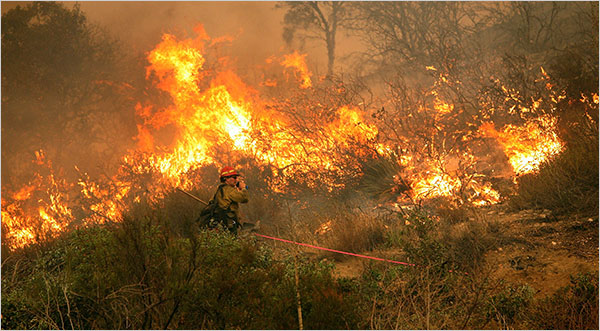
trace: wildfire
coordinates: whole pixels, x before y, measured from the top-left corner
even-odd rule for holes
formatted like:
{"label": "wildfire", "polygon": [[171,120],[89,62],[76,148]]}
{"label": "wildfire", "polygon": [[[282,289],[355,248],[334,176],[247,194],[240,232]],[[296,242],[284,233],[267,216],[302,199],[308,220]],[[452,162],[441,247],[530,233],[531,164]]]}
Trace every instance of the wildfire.
{"label": "wildfire", "polygon": [[[149,63],[145,77],[170,96],[171,105],[161,108],[147,101],[140,101],[134,108],[138,121],[137,147],[122,158],[121,167],[114,176],[97,183],[83,172],[76,184],[70,184],[56,177],[43,152],[36,152],[35,164],[43,168],[43,174],[35,174],[30,182],[11,193],[3,188],[2,205],[2,224],[11,247],[18,248],[63,231],[74,219],[73,196],[81,197],[76,208],[85,214],[78,224],[118,221],[128,202],[139,201],[143,196],[154,203],[173,187],[194,188],[199,180],[191,175],[196,169],[211,164],[219,166],[248,158],[273,171],[269,183],[273,191],[284,192],[289,179],[313,187],[320,186],[330,190],[344,187],[344,179],[360,175],[361,161],[379,155],[392,155],[398,146],[381,143],[379,128],[369,122],[363,111],[355,105],[315,106],[315,116],[309,106],[296,112],[313,114],[313,118],[298,120],[299,115],[287,110],[285,102],[260,100],[257,92],[248,86],[230,69],[204,71],[206,46],[214,43],[199,25],[196,38],[181,40],[167,33],[147,57]],[[398,156],[402,166],[407,169],[406,178],[411,188],[411,199],[416,200],[459,196],[476,205],[493,204],[501,198],[489,183],[477,176],[463,178],[455,171],[449,171],[441,164],[407,154]],[[479,130],[483,136],[496,138],[503,148],[517,174],[533,171],[545,160],[561,151],[563,147],[554,132],[556,119],[547,117],[526,123],[523,127],[509,125],[498,131],[491,122],[482,125]],[[300,92],[315,91],[304,55],[295,52],[284,56],[281,65],[295,70],[301,81]],[[439,119],[455,111],[454,106],[443,101],[434,91],[433,107]],[[322,224],[316,233],[331,231],[331,221]],[[144,177],[142,186],[135,182],[134,176]],[[170,136],[156,134],[167,128]],[[588,98],[597,104],[598,96],[594,95]],[[440,81],[446,78],[440,73]]]}
{"label": "wildfire", "polygon": [[435,101],[434,102],[434,108],[439,112],[437,113],[444,114],[450,113],[454,110],[454,106],[446,103],[438,98],[436,97]]}
{"label": "wildfire", "polygon": [[502,146],[516,175],[530,173],[538,170],[540,165],[551,157],[560,153],[563,149],[564,145],[556,133],[556,118],[548,116],[543,116],[533,120],[529,121],[522,127],[511,125],[507,125],[500,131],[496,130],[493,123],[484,123],[479,130],[484,137],[488,137],[495,138]]}
{"label": "wildfire", "polygon": [[426,171],[415,172],[407,177],[412,182],[410,196],[413,201],[424,200],[439,197],[450,197],[463,199],[475,205],[481,206],[494,204],[500,202],[500,194],[494,190],[489,182],[481,182],[480,176],[472,176],[467,179],[461,178],[455,174],[444,171],[442,167],[434,167]]}
{"label": "wildfire", "polygon": [[424,174],[425,178],[415,181],[413,185],[413,190],[415,199],[423,199],[442,196],[450,196],[454,195],[456,189],[460,187],[460,180],[447,174],[443,173],[440,169],[437,169],[432,172],[427,172]]}
{"label": "wildfire", "polygon": [[[140,128],[139,141],[143,141],[146,150],[155,151],[151,130],[168,126],[174,127],[177,133],[171,151],[167,153],[154,153],[149,156],[151,167],[168,177],[172,185],[191,186],[189,182],[182,181],[183,174],[196,167],[216,162],[217,146],[231,146],[235,149],[244,150],[248,147],[251,141],[250,135],[252,118],[251,113],[252,106],[243,98],[250,92],[236,75],[226,71],[218,74],[207,90],[201,90],[199,86],[203,79],[208,79],[202,70],[205,59],[200,52],[208,38],[200,27],[197,39],[179,41],[173,36],[166,34],[162,41],[149,55],[148,77],[154,72],[159,79],[158,87],[169,93],[174,104],[166,109],[152,112],[151,107],[138,106],[138,114],[142,115],[144,123]],[[231,91],[242,92],[240,97],[234,98]]]}
{"label": "wildfire", "polygon": [[314,234],[323,235],[328,232],[332,230],[332,221],[330,220],[328,221],[323,223],[315,230]]}
{"label": "wildfire", "polygon": [[26,185],[14,194],[13,199],[16,200],[27,200],[31,195],[36,188],[34,185]]}
{"label": "wildfire", "polygon": [[20,205],[8,203],[3,197],[2,199],[2,211],[1,211],[3,230],[10,241],[13,248],[20,247],[33,242],[35,238],[33,225],[29,218],[23,215],[23,212]]}
{"label": "wildfire", "polygon": [[2,224],[7,238],[13,247],[20,247],[36,241],[41,237],[50,236],[61,232],[73,219],[71,210],[67,205],[68,198],[65,193],[70,186],[64,181],[56,178],[50,161],[46,159],[43,151],[36,151],[35,164],[41,166],[41,172],[46,173],[45,177],[38,173],[34,174],[33,179],[26,185],[13,194],[3,192],[2,202]]}
{"label": "wildfire", "polygon": [[301,88],[308,88],[312,86],[311,78],[311,74],[308,69],[305,60],[306,54],[302,55],[296,51],[293,53],[288,55],[284,55],[284,59],[281,61],[281,65],[287,68],[294,68],[300,76],[301,80]]}
{"label": "wildfire", "polygon": [[[149,156],[151,167],[167,176],[173,186],[192,186],[183,175],[193,168],[212,163],[220,164],[219,152],[225,151],[239,156],[248,155],[257,160],[283,170],[279,175],[284,176],[313,173],[315,169],[343,175],[341,150],[350,150],[357,144],[371,144],[378,133],[376,127],[365,122],[360,111],[355,107],[345,106],[335,111],[331,121],[322,121],[318,137],[306,132],[298,132],[298,128],[291,126],[291,120],[282,115],[265,110],[252,89],[248,87],[231,71],[218,72],[205,91],[198,88],[201,79],[208,79],[208,75],[194,74],[189,70],[201,70],[205,59],[194,48],[206,41],[207,36],[201,35],[201,40],[176,42],[173,36],[163,38],[163,42],[149,55],[149,74],[156,70],[156,76],[160,78],[159,87],[169,93],[173,100],[173,107],[160,111],[153,111],[147,107],[138,106],[138,112],[144,119],[138,138],[147,151],[154,144],[151,130],[169,125],[175,127],[177,133],[171,151],[159,154],[154,153]],[[296,52],[285,56],[282,65],[295,68],[303,77],[302,89],[311,87],[310,76],[302,55]],[[306,182],[316,182],[317,178],[305,177]]]}
{"label": "wildfire", "polygon": [[110,183],[114,184],[109,188],[101,188],[99,184],[91,181],[86,178],[84,179],[79,179],[78,184],[81,188],[81,192],[90,203],[87,207],[91,212],[90,219],[95,223],[103,223],[107,220],[114,221],[118,220],[121,215],[121,209],[119,204],[131,189],[130,184],[121,182],[115,179]]}

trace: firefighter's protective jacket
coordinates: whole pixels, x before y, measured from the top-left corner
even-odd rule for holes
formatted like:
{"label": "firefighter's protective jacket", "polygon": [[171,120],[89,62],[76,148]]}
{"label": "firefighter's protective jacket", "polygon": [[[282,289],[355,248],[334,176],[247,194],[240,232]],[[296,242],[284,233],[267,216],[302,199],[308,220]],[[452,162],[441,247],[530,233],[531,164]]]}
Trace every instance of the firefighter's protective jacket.
{"label": "firefighter's protective jacket", "polygon": [[217,194],[216,197],[219,207],[225,210],[229,209],[228,213],[228,217],[237,221],[239,221],[239,203],[248,203],[248,192],[246,188],[239,190],[236,188],[229,185],[223,185],[222,190],[223,194]]}

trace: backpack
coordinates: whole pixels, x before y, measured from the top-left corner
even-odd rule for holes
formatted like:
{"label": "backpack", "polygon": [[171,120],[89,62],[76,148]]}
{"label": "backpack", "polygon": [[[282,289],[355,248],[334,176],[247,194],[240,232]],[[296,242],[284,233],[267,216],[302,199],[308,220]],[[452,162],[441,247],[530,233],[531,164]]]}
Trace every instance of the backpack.
{"label": "backpack", "polygon": [[[228,223],[227,221],[231,218],[227,215],[230,210],[228,206],[227,210],[220,207],[219,206],[216,198],[219,193],[223,199],[223,189],[224,185],[220,185],[217,190],[213,198],[209,201],[207,206],[202,210],[197,220],[197,221],[201,227],[215,228],[220,224],[227,228]],[[233,219],[233,224],[236,225],[237,224],[237,220]]]}

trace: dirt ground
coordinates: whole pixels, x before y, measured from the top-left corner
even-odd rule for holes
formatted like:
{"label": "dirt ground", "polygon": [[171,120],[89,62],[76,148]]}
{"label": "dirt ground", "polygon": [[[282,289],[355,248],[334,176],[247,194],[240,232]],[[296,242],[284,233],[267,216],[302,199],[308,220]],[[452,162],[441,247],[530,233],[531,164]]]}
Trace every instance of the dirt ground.
{"label": "dirt ground", "polygon": [[[494,271],[492,276],[499,280],[504,280],[512,284],[526,284],[536,291],[535,297],[542,297],[553,293],[560,288],[569,285],[570,277],[581,273],[599,271],[599,229],[598,216],[591,217],[574,215],[564,216],[554,216],[549,210],[524,210],[517,212],[508,212],[504,206],[498,205],[493,207],[483,208],[477,211],[477,218],[495,222],[500,228],[495,249],[487,252],[484,260]],[[338,277],[358,277],[372,260],[322,251],[316,249],[276,242],[273,246],[275,256],[282,259],[293,254],[302,254],[310,258],[332,260],[335,266],[334,275]],[[394,257],[402,256],[402,251],[398,248],[360,252],[360,254],[374,257],[394,260]]]}
{"label": "dirt ground", "polygon": [[515,283],[525,283],[534,288],[539,296],[545,296],[570,283],[570,276],[579,273],[599,271],[598,217],[583,217],[574,215],[563,217],[554,217],[546,211],[535,211],[527,210],[512,214],[499,215],[500,219],[506,226],[506,242],[487,255],[487,262],[497,264],[495,277]]}
{"label": "dirt ground", "polygon": [[[525,210],[520,212],[512,213],[503,212],[501,205],[491,210],[483,210],[484,215],[488,220],[492,219],[497,220],[502,227],[502,238],[498,241],[497,248],[486,253],[486,262],[492,265],[495,269],[493,277],[504,280],[513,284],[526,284],[536,290],[536,296],[545,296],[553,293],[560,288],[570,283],[570,276],[579,273],[598,271],[599,266],[598,217],[581,217],[577,216],[555,217],[548,211]],[[357,277],[362,271],[368,260],[351,257],[344,258],[340,261],[336,261],[335,274],[340,277]],[[369,251],[361,254],[383,258],[398,256],[398,249],[388,250]]]}

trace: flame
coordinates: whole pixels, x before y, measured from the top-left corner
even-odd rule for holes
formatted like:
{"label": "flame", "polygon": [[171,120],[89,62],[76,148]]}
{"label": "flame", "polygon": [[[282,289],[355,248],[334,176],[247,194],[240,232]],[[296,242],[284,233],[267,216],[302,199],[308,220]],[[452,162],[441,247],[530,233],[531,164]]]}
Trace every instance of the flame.
{"label": "flame", "polygon": [[337,110],[338,119],[335,121],[330,123],[326,128],[330,135],[337,138],[337,142],[348,146],[348,141],[352,138],[357,139],[355,140],[363,145],[376,138],[378,131],[376,127],[365,123],[361,113],[357,108],[351,108],[347,106],[344,106]]}
{"label": "flame", "polygon": [[36,186],[34,185],[26,185],[14,194],[13,199],[16,200],[28,200],[31,195],[36,188]]}
{"label": "flame", "polygon": [[[243,150],[250,144],[251,106],[244,98],[247,89],[235,74],[228,72],[221,72],[211,83],[207,90],[202,91],[198,86],[206,76],[201,70],[205,61],[201,51],[208,37],[201,33],[197,39],[178,41],[174,36],[165,35],[162,42],[148,55],[149,66],[147,75],[154,73],[159,79],[157,86],[170,94],[173,103],[171,107],[154,113],[147,107],[138,106],[138,113],[144,118],[144,125],[139,127],[138,140],[146,151],[153,149],[152,129],[171,126],[177,130],[177,137],[171,152],[160,154],[151,154],[150,159],[151,167],[168,177],[173,185],[189,186],[189,183],[181,182],[181,175],[196,167],[216,162],[215,140],[225,145],[231,143],[234,149]],[[242,93],[242,97],[236,99],[232,94],[231,90]]]}
{"label": "flame", "polygon": [[72,212],[67,205],[68,198],[64,192],[68,191],[69,186],[64,180],[56,179],[51,163],[46,157],[44,152],[40,150],[35,152],[34,164],[39,165],[47,175],[43,176],[38,173],[34,174],[33,179],[27,184],[13,194],[4,192],[1,200],[2,208],[2,223],[11,248],[21,247],[27,244],[35,242],[42,236],[53,236],[63,231],[68,224],[73,220]]}
{"label": "flame", "polygon": [[[205,45],[211,41],[200,26],[196,39],[177,40],[173,35],[165,34],[157,47],[148,54],[147,79],[153,81],[157,87],[170,95],[172,104],[160,110],[150,103],[138,102],[135,107],[135,113],[139,119],[136,149],[123,157],[122,168],[105,183],[94,182],[84,173],[75,185],[65,185],[61,192],[54,177],[37,177],[36,181],[21,188],[7,199],[2,198],[2,216],[13,247],[21,247],[36,240],[40,232],[58,233],[74,219],[62,192],[78,190],[84,200],[79,207],[88,214],[81,224],[98,223],[119,220],[128,198],[139,202],[142,195],[155,202],[171,187],[192,188],[195,183],[188,175],[193,170],[208,164],[223,164],[223,154],[233,156],[227,162],[248,156],[275,168],[272,190],[283,191],[288,178],[295,178],[312,186],[323,184],[330,189],[344,186],[327,180],[321,173],[343,177],[350,171],[357,171],[360,166],[356,160],[344,156],[364,144],[383,150],[385,146],[374,144],[378,131],[374,125],[366,123],[359,108],[344,106],[332,110],[328,120],[323,120],[315,132],[306,132],[294,125],[292,119],[284,115],[265,110],[255,91],[245,85],[239,77],[229,70],[208,73],[202,69],[206,61],[203,52]],[[287,67],[294,67],[303,76],[303,88],[311,87],[310,76],[302,56],[297,53],[286,56],[282,64]],[[30,202],[47,185],[54,185],[55,189],[46,191],[49,202],[37,201],[38,211],[28,211],[24,202]],[[151,176],[151,181],[146,183],[143,194],[135,190],[130,175]],[[173,134],[170,140],[158,139],[155,132],[168,127]],[[35,154],[35,163],[52,168],[42,151]],[[358,149],[357,153],[366,156],[371,152]]]}
{"label": "flame", "polygon": [[424,172],[424,178],[415,181],[412,187],[415,199],[422,199],[445,196],[451,196],[455,194],[456,189],[460,187],[461,183],[458,179],[442,172],[439,168],[432,171]]}
{"label": "flame", "polygon": [[30,243],[35,242],[35,237],[33,227],[32,225],[26,226],[32,222],[25,216],[24,217],[23,212],[19,205],[9,203],[2,197],[2,209],[1,213],[2,219],[2,224],[5,228],[3,230],[9,240],[12,248],[22,247]]}
{"label": "flame", "polygon": [[317,235],[323,235],[328,232],[332,230],[332,222],[330,219],[329,221],[322,223],[317,230],[315,230],[314,234]]}
{"label": "flame", "polygon": [[495,204],[501,201],[501,198],[499,192],[492,188],[491,183],[487,182],[482,185],[474,181],[471,184],[475,192],[473,196],[469,198],[470,202],[477,206],[482,206]]}
{"label": "flame", "polygon": [[413,180],[411,196],[413,201],[425,200],[438,197],[446,197],[461,198],[461,195],[464,195],[467,201],[477,206],[491,205],[500,202],[501,198],[499,193],[493,188],[489,182],[481,183],[475,180],[464,182],[458,177],[445,173],[440,169],[426,172],[419,176],[423,177]]}
{"label": "flame", "polygon": [[[274,172],[281,177],[296,177],[300,174],[311,174],[301,179],[311,186],[324,179],[318,177],[318,172],[327,172],[342,176],[348,168],[357,168],[358,164],[346,164],[341,150],[351,150],[358,145],[373,144],[378,132],[376,127],[365,122],[359,109],[351,106],[343,106],[334,111],[330,121],[321,121],[322,128],[314,134],[299,131],[286,116],[265,110],[262,101],[256,96],[256,92],[244,84],[240,78],[231,71],[218,72],[207,85],[206,80],[210,79],[207,74],[195,72],[202,69],[204,58],[198,50],[209,39],[203,34],[198,41],[185,40],[178,43],[173,36],[168,36],[147,56],[150,64],[146,75],[159,77],[158,86],[170,94],[174,104],[167,109],[155,111],[149,106],[136,106],[136,113],[141,116],[144,122],[139,128],[138,145],[146,151],[154,151],[147,156],[150,168],[165,175],[172,186],[190,187],[194,184],[185,179],[185,174],[197,167],[209,164],[221,164],[220,154],[224,151],[241,157],[245,155],[282,170]],[[168,126],[174,127],[176,134],[170,151],[158,153],[152,133],[155,129]],[[303,88],[310,87],[310,75],[304,62],[305,55],[295,53],[285,56],[281,63],[287,68],[295,68],[303,77]],[[128,156],[127,162],[141,173],[147,170],[139,165],[137,159]],[[277,184],[275,180],[272,189],[282,190],[279,184],[285,184],[285,180]],[[330,190],[341,185],[325,181]],[[380,144],[372,149],[385,150]],[[205,90],[200,90],[199,85],[208,86]]]}
{"label": "flame", "polygon": [[284,59],[279,63],[287,68],[294,68],[300,76],[302,82],[300,86],[302,88],[308,88],[312,86],[311,77],[310,79],[311,74],[308,69],[305,60],[306,54],[301,55],[296,50],[293,54],[284,55]]}
{"label": "flame", "polygon": [[[30,182],[11,193],[3,189],[2,204],[2,223],[12,248],[18,248],[63,231],[75,218],[68,202],[76,193],[83,198],[77,207],[87,213],[80,223],[87,224],[118,221],[130,202],[145,199],[155,203],[173,187],[195,188],[199,179],[193,175],[195,170],[210,164],[220,166],[234,163],[246,158],[271,169],[270,188],[276,192],[284,192],[290,180],[310,186],[330,189],[343,188],[348,178],[360,175],[363,160],[379,155],[391,155],[399,149],[397,145],[381,143],[379,128],[368,121],[363,111],[355,105],[329,105],[315,104],[296,111],[308,113],[304,124],[285,106],[288,101],[261,100],[257,91],[248,86],[228,68],[204,70],[207,59],[205,48],[218,42],[227,41],[228,37],[210,39],[202,27],[197,26],[197,37],[181,40],[170,34],[163,35],[162,40],[147,56],[148,64],[146,78],[170,97],[171,105],[161,108],[147,101],[140,101],[134,108],[137,124],[136,148],[123,156],[121,167],[116,173],[102,181],[93,181],[84,172],[75,184],[69,184],[55,177],[51,163],[42,151],[36,152],[34,163],[45,171],[46,175],[35,174]],[[500,202],[500,196],[481,175],[460,176],[458,171],[448,171],[444,163],[409,154],[397,156],[406,173],[402,176],[411,186],[410,199],[421,200],[439,197],[461,197],[477,206]],[[555,119],[547,117],[526,123],[523,127],[508,125],[499,131],[489,122],[478,129],[483,136],[496,138],[503,148],[517,174],[533,171],[545,160],[562,151],[562,144],[554,133]],[[280,63],[286,70],[292,68],[301,81],[299,92],[305,93],[313,91],[311,77],[305,62],[306,56],[295,52],[284,56]],[[432,104],[436,121],[458,111],[432,91],[435,97]],[[521,98],[518,91],[502,87],[512,101]],[[325,233],[331,230],[331,221],[322,224],[315,233]],[[526,111],[536,111],[542,100],[532,100],[533,104]],[[437,87],[450,80],[440,72]],[[277,86],[276,80],[267,80],[262,86]],[[134,181],[135,176],[145,178],[142,186]],[[598,103],[598,95],[594,94],[586,99]],[[168,136],[156,133],[166,129]],[[554,99],[559,100],[563,94],[555,94]],[[439,71],[430,65],[426,70]],[[475,158],[471,154],[463,158]]]}
{"label": "flame", "polygon": [[496,130],[494,124],[489,122],[482,124],[479,130],[484,137],[491,137],[496,139],[502,146],[514,171],[517,175],[529,173],[537,171],[540,165],[563,150],[564,144],[558,137],[555,131],[557,121],[556,118],[549,116],[544,116],[527,122],[523,127],[519,127],[512,125],[507,125],[500,131]]}
{"label": "flame", "polygon": [[101,188],[99,184],[91,181],[87,178],[79,179],[78,184],[81,188],[81,193],[87,198],[90,203],[87,207],[91,212],[90,221],[97,223],[103,223],[107,220],[114,221],[118,220],[122,215],[121,211],[122,207],[119,203],[128,194],[131,189],[130,183],[121,182],[117,179],[113,178],[113,185],[109,188]]}
{"label": "flame", "polygon": [[436,97],[436,99],[434,101],[434,107],[437,111],[438,113],[442,114],[446,114],[450,113],[454,111],[454,105],[448,104]]}

